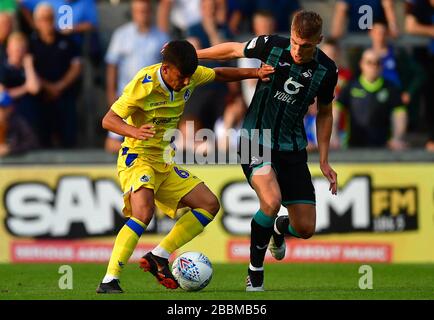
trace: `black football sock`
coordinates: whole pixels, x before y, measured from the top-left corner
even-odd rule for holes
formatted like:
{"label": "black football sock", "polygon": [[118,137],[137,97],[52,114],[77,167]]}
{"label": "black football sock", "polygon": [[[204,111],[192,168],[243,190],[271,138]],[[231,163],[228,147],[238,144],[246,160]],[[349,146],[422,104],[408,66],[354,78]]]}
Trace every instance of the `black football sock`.
{"label": "black football sock", "polygon": [[251,234],[250,257],[250,264],[255,268],[262,268],[266,251],[273,231],[274,218],[265,215],[260,209],[255,215],[251,223]]}
{"label": "black football sock", "polygon": [[[275,225],[280,234],[285,235],[290,235],[294,237],[301,238],[300,236],[294,229],[291,225],[288,216],[279,216],[276,220]],[[275,244],[278,246],[279,246],[277,243]]]}

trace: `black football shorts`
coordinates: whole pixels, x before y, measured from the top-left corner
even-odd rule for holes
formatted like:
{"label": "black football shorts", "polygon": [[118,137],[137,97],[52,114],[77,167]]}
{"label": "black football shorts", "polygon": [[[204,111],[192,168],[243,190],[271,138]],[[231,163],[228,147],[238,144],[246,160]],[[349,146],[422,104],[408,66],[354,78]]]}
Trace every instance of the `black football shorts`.
{"label": "black football shorts", "polygon": [[276,151],[272,150],[269,154],[271,155],[271,159],[266,159],[270,157],[264,157],[263,147],[259,148],[259,154],[254,154],[258,152],[249,147],[249,163],[244,163],[243,158],[248,159],[240,154],[240,149],[238,150],[241,161],[242,168],[245,176],[251,186],[251,180],[256,170],[265,166],[270,165],[276,174],[282,197],[282,205],[285,206],[292,204],[302,203],[315,205],[315,193],[309,169],[307,163],[307,153],[306,149],[298,151]]}

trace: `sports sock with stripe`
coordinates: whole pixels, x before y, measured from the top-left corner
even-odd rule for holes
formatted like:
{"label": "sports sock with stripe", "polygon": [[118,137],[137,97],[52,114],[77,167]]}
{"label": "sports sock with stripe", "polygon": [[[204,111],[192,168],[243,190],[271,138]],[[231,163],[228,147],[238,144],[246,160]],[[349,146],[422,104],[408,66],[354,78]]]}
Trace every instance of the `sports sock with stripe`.
{"label": "sports sock with stripe", "polygon": [[206,226],[213,220],[214,216],[207,211],[200,208],[196,208],[191,210],[178,219],[178,220],[172,229],[166,237],[162,240],[157,248],[153,250],[154,254],[158,255],[157,251],[163,249],[170,254],[190,241],[202,232]]}
{"label": "sports sock with stripe", "polygon": [[297,238],[301,238],[301,237],[295,230],[290,223],[289,218],[288,216],[283,216],[276,219],[276,223],[275,226],[279,234],[288,235],[290,235]]}
{"label": "sports sock with stripe", "polygon": [[147,227],[144,223],[137,219],[133,217],[131,217],[120,230],[116,238],[109,263],[106,276],[102,282],[108,282],[112,279],[119,279],[121,272],[123,268],[127,263],[136,246],[139,239],[142,234]]}

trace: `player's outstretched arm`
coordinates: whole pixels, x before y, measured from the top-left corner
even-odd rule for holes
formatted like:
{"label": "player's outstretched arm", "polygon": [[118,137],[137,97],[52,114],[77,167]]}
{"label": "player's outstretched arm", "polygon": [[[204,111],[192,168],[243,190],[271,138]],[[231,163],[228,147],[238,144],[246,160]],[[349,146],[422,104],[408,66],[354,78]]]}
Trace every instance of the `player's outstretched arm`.
{"label": "player's outstretched arm", "polygon": [[217,67],[213,69],[216,75],[214,80],[221,82],[227,82],[238,81],[246,79],[259,79],[265,82],[271,81],[269,77],[274,72],[274,68],[269,65],[264,64],[259,68],[235,68],[221,67]]}
{"label": "player's outstretched arm", "polygon": [[122,118],[110,109],[104,117],[102,121],[102,127],[107,130],[111,131],[123,136],[129,137],[140,140],[146,140],[153,137],[155,134],[154,126],[151,124],[144,124],[139,129],[124,122]]}
{"label": "player's outstretched arm", "polygon": [[199,59],[208,59],[223,60],[227,60],[239,58],[244,58],[244,49],[247,43],[231,42],[226,42],[204,49],[197,50],[197,54]]}
{"label": "player's outstretched arm", "polygon": [[336,172],[332,169],[328,162],[328,158],[330,139],[332,131],[333,121],[332,107],[332,103],[327,104],[325,105],[318,102],[318,110],[316,123],[317,133],[318,148],[320,159],[320,168],[323,174],[328,180],[330,184],[329,190],[335,195],[337,194],[337,176]]}

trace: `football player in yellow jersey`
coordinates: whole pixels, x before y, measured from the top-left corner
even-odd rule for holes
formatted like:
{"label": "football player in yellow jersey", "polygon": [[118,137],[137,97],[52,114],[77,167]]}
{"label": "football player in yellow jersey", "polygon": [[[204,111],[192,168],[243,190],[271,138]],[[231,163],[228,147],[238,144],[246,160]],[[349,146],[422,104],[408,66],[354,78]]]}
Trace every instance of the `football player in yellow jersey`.
{"label": "football player in yellow jersey", "polygon": [[268,75],[275,71],[272,67],[265,65],[260,68],[208,68],[198,65],[198,59],[194,47],[187,41],[180,40],[170,42],[164,47],[162,63],[143,68],[125,88],[122,95],[112,106],[105,116],[102,122],[104,128],[125,137],[118,158],[118,173],[124,196],[124,215],[129,219],[117,235],[106,275],[97,289],[97,293],[123,293],[118,281],[121,271],[136,247],[139,238],[149,224],[154,213],[155,205],[173,219],[178,208],[188,206],[191,210],[178,219],[173,228],[157,247],[143,256],[140,261],[140,267],[145,271],[151,272],[164,287],[176,290],[178,284],[171,273],[168,262],[170,254],[200,234],[206,225],[213,220],[220,207],[218,200],[205,184],[192,173],[173,163],[174,152],[170,135],[171,129],[176,129],[186,103],[196,87],[214,81],[237,81],[249,78],[258,78],[264,81],[269,81]]}

